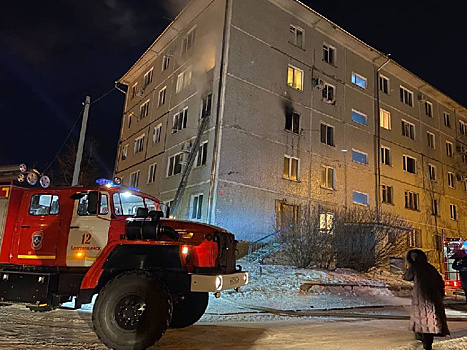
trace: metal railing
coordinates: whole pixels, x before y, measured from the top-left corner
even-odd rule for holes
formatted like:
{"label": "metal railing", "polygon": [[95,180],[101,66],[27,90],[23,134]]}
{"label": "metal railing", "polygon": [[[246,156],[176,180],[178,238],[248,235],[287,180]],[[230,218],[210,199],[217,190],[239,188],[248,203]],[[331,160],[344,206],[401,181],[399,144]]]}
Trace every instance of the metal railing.
{"label": "metal railing", "polygon": [[[290,225],[260,238],[250,243],[248,247],[248,262],[252,262],[258,260],[262,257],[266,255],[270,254],[280,249],[280,244],[278,240],[279,235],[283,232],[290,228],[293,225]],[[260,253],[256,255],[253,260],[253,253],[257,252]]]}

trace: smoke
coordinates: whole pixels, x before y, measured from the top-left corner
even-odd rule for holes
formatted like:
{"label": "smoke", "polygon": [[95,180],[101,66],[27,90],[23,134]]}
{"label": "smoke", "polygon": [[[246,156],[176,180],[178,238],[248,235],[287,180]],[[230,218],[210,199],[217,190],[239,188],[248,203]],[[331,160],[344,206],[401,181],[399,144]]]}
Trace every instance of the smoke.
{"label": "smoke", "polygon": [[288,93],[289,92],[284,92],[283,97],[281,102],[283,110],[284,110],[285,114],[287,117],[292,115],[294,111],[293,102],[293,101]]}
{"label": "smoke", "polygon": [[164,10],[165,10],[169,18],[172,20],[189,4],[190,0],[167,0],[165,1],[164,1],[162,6]]}

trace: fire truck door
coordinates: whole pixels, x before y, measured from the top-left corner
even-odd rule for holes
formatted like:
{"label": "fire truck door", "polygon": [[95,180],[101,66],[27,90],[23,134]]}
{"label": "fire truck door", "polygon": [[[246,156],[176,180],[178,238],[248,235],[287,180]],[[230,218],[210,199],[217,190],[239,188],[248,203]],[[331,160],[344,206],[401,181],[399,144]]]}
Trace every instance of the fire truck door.
{"label": "fire truck door", "polygon": [[17,225],[18,235],[19,240],[18,244],[17,257],[13,256],[13,259],[17,258],[21,264],[36,265],[34,264],[47,265],[53,265],[56,258],[56,250],[59,235],[61,228],[59,195],[52,193],[34,193],[30,195],[24,196],[22,204],[24,211]]}
{"label": "fire truck door", "polygon": [[108,192],[94,191],[89,191],[80,198],[75,201],[68,239],[67,252],[67,266],[90,266],[94,262],[106,245],[108,241],[108,236],[111,219],[110,215],[109,196]]}

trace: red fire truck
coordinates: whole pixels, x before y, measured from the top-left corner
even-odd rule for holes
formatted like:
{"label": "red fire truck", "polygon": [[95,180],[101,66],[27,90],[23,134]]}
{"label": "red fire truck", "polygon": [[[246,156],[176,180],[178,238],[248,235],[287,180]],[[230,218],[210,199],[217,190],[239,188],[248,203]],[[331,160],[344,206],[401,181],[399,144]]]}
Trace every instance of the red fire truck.
{"label": "red fire truck", "polygon": [[148,195],[114,185],[110,183],[92,188],[77,187],[61,188],[24,188],[0,182],[0,303],[21,303],[35,311],[48,311],[74,299],[76,308],[87,303],[97,294],[92,317],[95,331],[102,342],[113,349],[145,349],[158,341],[168,327],[186,327],[196,322],[204,313],[208,303],[208,293],[241,287],[248,283],[248,273],[236,265],[236,242],[233,234],[212,225],[163,218],[159,200]]}

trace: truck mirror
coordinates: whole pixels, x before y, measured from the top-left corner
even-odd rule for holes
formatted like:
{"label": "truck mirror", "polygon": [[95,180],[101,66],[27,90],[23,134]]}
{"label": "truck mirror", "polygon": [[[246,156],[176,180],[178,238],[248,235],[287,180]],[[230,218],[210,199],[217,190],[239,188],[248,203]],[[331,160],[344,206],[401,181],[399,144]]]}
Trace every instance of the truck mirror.
{"label": "truck mirror", "polygon": [[87,210],[89,214],[94,215],[97,213],[98,196],[98,192],[96,191],[90,191],[88,194],[88,208]]}

